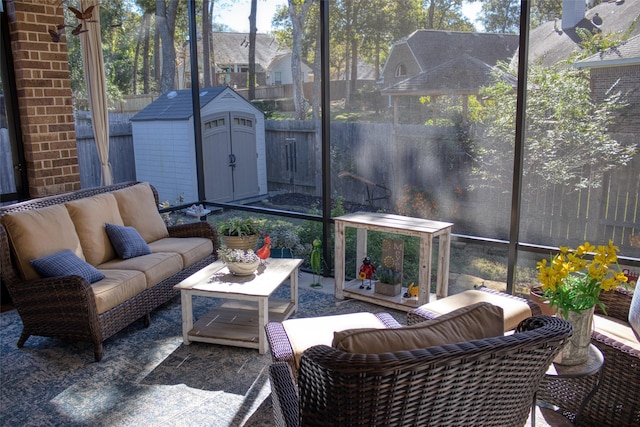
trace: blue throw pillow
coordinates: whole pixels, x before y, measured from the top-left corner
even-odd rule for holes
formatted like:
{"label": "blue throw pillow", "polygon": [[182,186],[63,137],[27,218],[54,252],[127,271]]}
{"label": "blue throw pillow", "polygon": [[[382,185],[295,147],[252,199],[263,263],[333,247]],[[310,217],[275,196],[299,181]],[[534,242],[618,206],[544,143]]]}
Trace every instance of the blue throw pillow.
{"label": "blue throw pillow", "polygon": [[93,266],[81,259],[68,248],[63,251],[39,258],[31,260],[30,263],[39,274],[43,277],[54,277],[76,275],[82,277],[90,283],[93,283],[98,281],[104,279],[105,275]]}
{"label": "blue throw pillow", "polygon": [[107,234],[117,254],[123,259],[127,259],[143,255],[151,254],[151,250],[145,241],[134,227],[126,226],[121,226],[107,223],[105,226]]}

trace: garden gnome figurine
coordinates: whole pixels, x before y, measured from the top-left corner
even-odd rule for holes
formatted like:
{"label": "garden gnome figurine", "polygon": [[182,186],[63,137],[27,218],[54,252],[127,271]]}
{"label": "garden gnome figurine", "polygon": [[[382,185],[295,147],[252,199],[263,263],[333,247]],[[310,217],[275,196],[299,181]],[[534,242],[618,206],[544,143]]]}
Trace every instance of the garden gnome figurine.
{"label": "garden gnome figurine", "polygon": [[359,277],[362,282],[360,286],[360,290],[365,288],[364,281],[366,279],[368,280],[368,284],[365,289],[371,290],[371,281],[376,271],[376,267],[371,263],[371,257],[365,256],[362,261],[362,265],[360,266],[359,273]]}

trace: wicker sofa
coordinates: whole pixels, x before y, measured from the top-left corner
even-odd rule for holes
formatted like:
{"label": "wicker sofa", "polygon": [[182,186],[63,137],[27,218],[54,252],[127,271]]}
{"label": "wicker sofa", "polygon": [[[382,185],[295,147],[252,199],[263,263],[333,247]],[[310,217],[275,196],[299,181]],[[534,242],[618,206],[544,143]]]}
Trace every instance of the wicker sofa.
{"label": "wicker sofa", "polygon": [[633,334],[628,321],[633,292],[622,289],[602,293],[600,299],[606,306],[607,316],[597,306],[591,342],[602,351],[605,360],[600,383],[596,392],[587,404],[577,420],[576,415],[581,400],[595,385],[597,377],[593,376],[586,379],[544,379],[538,392],[538,398],[560,408],[564,415],[579,425],[594,426],[612,426],[619,427],[640,425],[640,344]]}
{"label": "wicker sofa", "polygon": [[[102,360],[102,342],[141,317],[147,327],[150,322],[150,312],[179,293],[172,286],[216,259],[217,233],[213,224],[202,222],[166,227],[158,211],[158,194],[149,183],[130,182],[35,199],[0,208],[0,270],[2,280],[23,323],[23,331],[17,345],[21,348],[31,335],[93,343],[95,360]],[[33,261],[70,251],[74,253],[71,265],[80,262],[91,271],[97,270],[104,278],[91,283],[82,275],[43,276],[34,267]],[[107,222],[123,228],[133,227],[144,240],[143,245],[149,254],[121,259],[104,227]]]}

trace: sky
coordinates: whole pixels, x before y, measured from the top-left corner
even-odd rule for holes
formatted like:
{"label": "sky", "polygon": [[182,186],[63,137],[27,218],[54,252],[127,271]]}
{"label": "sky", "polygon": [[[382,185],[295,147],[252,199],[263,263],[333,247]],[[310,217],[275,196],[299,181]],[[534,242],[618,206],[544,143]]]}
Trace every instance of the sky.
{"label": "sky", "polygon": [[[234,6],[226,5],[224,1],[219,0],[215,2],[214,13],[216,16],[216,21],[226,25],[236,32],[249,32],[249,23],[248,18],[250,11],[250,0],[236,0]],[[256,25],[259,33],[266,33],[270,31],[271,27],[271,20],[278,5],[287,5],[287,0],[258,0],[257,5],[257,21]],[[481,2],[475,2],[471,3],[465,1],[463,4],[463,12],[473,23],[476,15],[481,10]],[[480,29],[480,25],[476,24],[476,28]]]}

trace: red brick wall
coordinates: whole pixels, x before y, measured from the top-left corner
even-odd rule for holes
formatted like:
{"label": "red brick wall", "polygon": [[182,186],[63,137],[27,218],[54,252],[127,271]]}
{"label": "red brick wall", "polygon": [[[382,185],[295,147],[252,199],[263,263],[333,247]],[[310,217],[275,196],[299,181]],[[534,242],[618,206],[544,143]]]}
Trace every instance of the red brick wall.
{"label": "red brick wall", "polygon": [[31,197],[37,197],[80,189],[80,181],[68,63],[68,55],[65,38],[59,43],[53,43],[48,31],[63,21],[63,12],[60,0],[17,0],[5,3],[10,24],[11,47],[14,61],[19,111],[26,162],[29,192]]}

